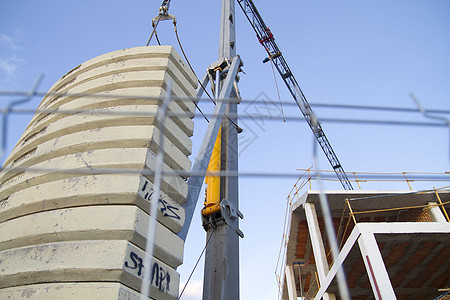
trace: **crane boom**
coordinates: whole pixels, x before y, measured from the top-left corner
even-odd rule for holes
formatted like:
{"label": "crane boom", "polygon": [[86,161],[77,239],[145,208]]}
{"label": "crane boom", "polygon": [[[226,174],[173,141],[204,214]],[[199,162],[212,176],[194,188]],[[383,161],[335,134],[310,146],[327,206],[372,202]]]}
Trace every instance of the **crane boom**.
{"label": "crane boom", "polygon": [[269,28],[265,24],[254,4],[252,0],[237,0],[238,3],[254,30],[260,43],[262,44],[286,85],[315,136],[318,142],[330,163],[345,190],[352,190],[353,188],[328,140],[308,102],[283,56],[276,43],[274,37]]}

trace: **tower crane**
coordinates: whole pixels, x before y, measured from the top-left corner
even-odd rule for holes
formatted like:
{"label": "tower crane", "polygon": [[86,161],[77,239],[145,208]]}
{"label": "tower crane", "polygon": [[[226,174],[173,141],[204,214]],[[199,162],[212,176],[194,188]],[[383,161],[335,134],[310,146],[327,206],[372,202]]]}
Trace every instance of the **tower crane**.
{"label": "tower crane", "polygon": [[252,0],[237,0],[238,3],[255,32],[259,41],[268,53],[269,57],[264,60],[265,63],[271,60],[285,83],[296,103],[314,134],[317,141],[321,147],[341,183],[345,190],[352,190],[353,188],[348,178],[322,128],[301,89],[276,43],[273,35],[268,26],[267,27],[255,6]]}

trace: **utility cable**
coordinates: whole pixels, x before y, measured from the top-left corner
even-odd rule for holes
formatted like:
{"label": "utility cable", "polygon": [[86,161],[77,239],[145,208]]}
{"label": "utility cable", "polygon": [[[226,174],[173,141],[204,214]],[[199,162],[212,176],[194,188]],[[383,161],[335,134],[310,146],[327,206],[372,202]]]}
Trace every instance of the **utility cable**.
{"label": "utility cable", "polygon": [[280,104],[282,114],[283,118],[283,121],[286,122],[286,121],[283,109],[282,103],[278,86],[276,78],[276,72],[275,74],[274,64],[272,60],[273,59],[269,59],[271,60],[271,65],[273,73],[273,75],[277,92]]}
{"label": "utility cable", "polygon": [[[419,101],[414,95],[413,93],[410,93],[410,96],[417,106],[417,107],[420,112],[425,118],[438,120],[443,122],[448,128],[450,134],[450,120],[446,118],[442,117],[434,116],[429,114],[422,106]],[[450,160],[450,135],[449,137],[449,162]]]}
{"label": "utility cable", "polygon": [[194,267],[189,276],[187,281],[182,290],[178,298],[178,300],[181,299],[182,295],[186,288],[192,276],[195,271],[195,270],[207,247],[215,231],[215,228],[213,228],[213,229],[210,236],[209,237],[206,244],[201,253]]}
{"label": "utility cable", "polygon": [[[176,38],[183,55],[189,67],[196,77],[199,84],[204,91],[208,96],[211,101],[215,104],[217,104],[216,103],[203,85],[196,75],[194,70],[188,59],[182,46],[179,38],[177,29],[176,20],[173,21],[173,22]],[[239,133],[243,131],[243,129],[238,126],[237,123],[232,120],[227,116],[226,116],[228,120],[232,123],[238,132]],[[209,121],[204,114],[200,109],[196,102],[194,102],[194,103],[196,107],[204,117],[207,121],[209,124]]]}
{"label": "utility cable", "polygon": [[156,27],[155,30],[155,37],[159,46],[161,46],[161,44],[157,34]]}
{"label": "utility cable", "polygon": [[[188,65],[193,73],[195,74],[195,72],[186,55],[184,49],[181,44],[181,42],[179,38],[177,28],[176,22],[174,19],[173,25],[174,23],[175,36],[176,34],[177,41],[184,57]],[[198,78],[196,75],[197,79],[197,80],[201,87],[211,100],[214,102],[213,98],[211,96]]]}
{"label": "utility cable", "polygon": [[[148,46],[153,36],[154,34],[155,36],[159,46],[161,46],[161,44],[157,35],[156,29],[160,21],[163,16],[168,14],[168,8],[171,2],[167,1],[163,1],[163,2],[160,8],[160,13],[157,18],[156,23],[152,24],[154,28],[150,36],[146,45],[147,46]],[[195,76],[195,73],[187,58],[181,45],[180,41],[178,37],[176,25],[176,20],[174,17],[173,22],[178,43],[189,66]],[[199,107],[195,101],[194,102],[194,103],[196,107],[208,123],[210,123],[208,119]],[[207,94],[210,96],[198,79],[197,79],[200,84]]]}
{"label": "utility cable", "polygon": [[151,40],[156,31],[156,27],[157,27],[162,17],[162,16],[160,13],[157,18],[156,24],[154,24],[152,32],[146,44],[146,46],[149,46]]}
{"label": "utility cable", "polygon": [[[174,29],[175,33],[178,44],[187,63],[194,75],[196,76],[197,80],[201,87],[203,89],[210,99],[212,99],[210,95],[209,94],[196,75],[194,70],[189,61],[182,46],[181,42],[178,35],[176,23],[176,20],[173,21]],[[208,123],[209,123],[209,121],[207,117],[205,115],[200,108],[197,103],[197,101],[194,101],[194,103],[196,107]]]}

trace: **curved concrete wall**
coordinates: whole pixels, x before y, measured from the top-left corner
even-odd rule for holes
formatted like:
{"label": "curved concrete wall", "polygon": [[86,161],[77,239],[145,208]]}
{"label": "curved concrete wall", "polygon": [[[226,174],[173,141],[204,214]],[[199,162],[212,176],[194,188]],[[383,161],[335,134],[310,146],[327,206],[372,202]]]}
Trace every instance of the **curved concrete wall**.
{"label": "curved concrete wall", "polygon": [[[141,171],[154,169],[160,134],[160,121],[155,117],[166,91],[167,80],[173,80],[172,94],[182,99],[194,98],[197,79],[180,57],[170,46],[151,46],[120,50],[94,58],[73,69],[54,84],[42,101],[35,115],[5,163],[0,180],[0,298],[24,295],[37,299],[62,299],[87,295],[91,298],[132,299],[139,297],[139,289],[144,270],[150,270],[152,276],[151,299],[177,299],[179,276],[174,269],[183,261],[183,241],[175,234],[183,227],[185,215],[181,206],[187,195],[186,176],[163,176],[158,206],[154,256],[151,266],[143,266],[145,239],[153,190],[153,177]],[[190,171],[191,164],[188,157],[192,152],[193,116],[196,108],[192,101],[171,101],[168,111],[175,114],[166,120],[166,133],[164,137],[164,156],[163,171],[175,170]],[[134,173],[86,172],[93,169],[135,169]]]}

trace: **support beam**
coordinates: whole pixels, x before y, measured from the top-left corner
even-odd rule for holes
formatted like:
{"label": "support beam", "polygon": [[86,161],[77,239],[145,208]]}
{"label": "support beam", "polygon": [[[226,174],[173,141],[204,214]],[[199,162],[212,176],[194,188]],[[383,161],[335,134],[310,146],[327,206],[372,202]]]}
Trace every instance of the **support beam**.
{"label": "support beam", "polygon": [[429,212],[434,222],[447,223],[447,221],[441,210],[436,202],[428,202],[429,207],[430,205]]}
{"label": "support beam", "polygon": [[[321,282],[321,286],[314,299],[318,300],[322,299],[326,291],[335,277],[338,270],[341,266],[354,246],[356,242],[361,243],[360,239],[361,233],[378,234],[404,234],[427,233],[450,233],[450,223],[446,222],[445,224],[441,223],[411,222],[406,223],[362,223],[356,224],[349,237],[345,243],[337,258],[323,282]],[[376,250],[378,247],[375,240]],[[370,270],[368,270],[369,278],[370,276]],[[371,263],[373,267],[372,258]]]}
{"label": "support beam", "polygon": [[362,231],[358,241],[362,256],[372,288],[375,299],[379,300],[384,299],[397,299],[395,294],[387,271],[381,254],[373,233],[368,231]]}
{"label": "support beam", "polygon": [[360,233],[358,228],[359,224],[357,224],[355,228],[351,233],[349,237],[345,243],[342,249],[339,253],[336,260],[331,268],[324,281],[321,283],[320,288],[316,295],[314,299],[316,300],[320,300],[325,293],[331,283],[337,274],[338,270],[343,264],[345,260],[357,241],[359,237]]}
{"label": "support beam", "polygon": [[[319,225],[316,211],[314,203],[306,203],[304,204],[307,223],[311,241],[313,251],[320,285],[325,281],[327,275],[329,270],[325,249],[323,243],[322,236]],[[331,300],[335,299],[334,294],[328,293],[323,293],[323,300]]]}
{"label": "support beam", "polygon": [[319,225],[316,211],[314,203],[304,203],[307,223],[308,228],[315,260],[319,281],[323,282],[328,272],[328,265],[325,251],[323,243],[322,236]]}
{"label": "support beam", "polygon": [[209,81],[209,79],[208,72],[205,72],[205,73],[200,81],[200,82],[197,88],[196,102],[198,102],[202,96],[204,92],[204,87],[206,90],[207,85]]}
{"label": "support beam", "polygon": [[287,265],[285,271],[286,280],[287,284],[288,292],[288,299],[291,300],[297,300],[297,292],[295,282],[295,278],[293,268],[293,266]]}

